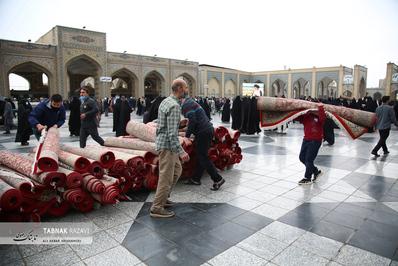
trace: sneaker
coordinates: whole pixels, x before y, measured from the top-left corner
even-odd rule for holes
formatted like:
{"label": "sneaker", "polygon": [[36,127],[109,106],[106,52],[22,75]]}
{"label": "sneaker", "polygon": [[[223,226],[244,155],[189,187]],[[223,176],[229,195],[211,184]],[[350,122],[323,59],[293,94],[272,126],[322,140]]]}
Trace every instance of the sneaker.
{"label": "sneaker", "polygon": [[199,182],[195,181],[190,178],[184,182],[184,184],[191,185],[201,185],[201,182]]}
{"label": "sneaker", "polygon": [[157,212],[151,211],[150,212],[150,216],[153,217],[166,218],[174,216],[174,212],[169,210],[163,209],[162,210]]}
{"label": "sneaker", "polygon": [[387,150],[388,151],[384,151],[384,154],[388,154],[391,153]]}
{"label": "sneaker", "polygon": [[175,203],[169,200],[168,199],[164,205],[164,207],[172,207],[174,204]]}
{"label": "sneaker", "polygon": [[308,185],[313,183],[314,182],[309,179],[304,178],[297,183],[300,185]]}
{"label": "sneaker", "polygon": [[210,189],[214,191],[218,190],[225,182],[225,179],[223,179],[219,182],[215,183],[213,183],[213,185]]}
{"label": "sneaker", "polygon": [[373,151],[370,153],[376,157],[377,157],[381,156],[377,154],[378,153]]}
{"label": "sneaker", "polygon": [[314,175],[313,182],[315,182],[322,176],[324,172],[320,170],[315,174]]}
{"label": "sneaker", "polygon": [[22,142],[21,144],[22,146],[26,146],[29,145],[29,142]]}

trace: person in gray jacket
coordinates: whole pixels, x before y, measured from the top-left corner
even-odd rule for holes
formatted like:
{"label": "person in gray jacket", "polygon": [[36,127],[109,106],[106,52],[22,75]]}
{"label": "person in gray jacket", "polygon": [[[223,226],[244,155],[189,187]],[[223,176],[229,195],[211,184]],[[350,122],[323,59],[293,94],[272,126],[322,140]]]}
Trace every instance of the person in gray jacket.
{"label": "person in gray jacket", "polygon": [[17,127],[13,124],[13,112],[11,103],[10,103],[6,97],[5,96],[3,100],[4,102],[4,115],[3,113],[4,119],[4,124],[5,132],[2,134],[10,134],[10,129],[15,128]]}
{"label": "person in gray jacket", "polygon": [[89,135],[98,143],[102,146],[104,146],[104,140],[100,137],[98,132],[97,115],[99,108],[97,102],[93,99],[89,97],[89,90],[86,88],[80,88],[80,98],[82,102],[80,108],[81,127],[80,132],[80,148],[84,148],[86,145],[86,140]]}
{"label": "person in gray jacket", "polygon": [[398,128],[398,123],[393,107],[389,105],[390,101],[391,103],[390,96],[382,96],[382,105],[376,108],[376,116],[377,120],[376,125],[374,128],[375,130],[378,129],[379,131],[380,138],[377,144],[370,153],[376,157],[381,156],[377,153],[380,148],[382,148],[385,155],[389,153],[388,149],[386,145],[386,140],[390,134],[391,124],[392,123]]}

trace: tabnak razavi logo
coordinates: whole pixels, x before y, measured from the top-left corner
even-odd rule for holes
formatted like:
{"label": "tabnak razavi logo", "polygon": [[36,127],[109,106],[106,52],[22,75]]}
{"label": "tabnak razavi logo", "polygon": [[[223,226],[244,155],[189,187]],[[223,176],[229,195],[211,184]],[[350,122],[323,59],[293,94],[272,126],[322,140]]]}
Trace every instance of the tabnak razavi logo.
{"label": "tabnak razavi logo", "polygon": [[25,241],[27,240],[33,242],[37,240],[37,237],[38,235],[34,233],[34,230],[32,230],[26,234],[24,233],[26,232],[22,231],[18,232],[14,238],[13,239],[14,241],[19,242]]}

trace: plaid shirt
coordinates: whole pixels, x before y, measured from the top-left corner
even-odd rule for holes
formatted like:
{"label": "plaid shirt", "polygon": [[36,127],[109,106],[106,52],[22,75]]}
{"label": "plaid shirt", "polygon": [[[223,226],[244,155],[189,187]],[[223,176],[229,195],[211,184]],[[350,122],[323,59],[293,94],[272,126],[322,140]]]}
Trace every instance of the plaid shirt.
{"label": "plaid shirt", "polygon": [[170,96],[163,100],[159,107],[158,114],[156,133],[156,150],[165,149],[169,149],[178,154],[182,154],[184,151],[181,145],[178,137],[179,125],[181,117],[180,112],[180,102],[175,95],[171,94]]}

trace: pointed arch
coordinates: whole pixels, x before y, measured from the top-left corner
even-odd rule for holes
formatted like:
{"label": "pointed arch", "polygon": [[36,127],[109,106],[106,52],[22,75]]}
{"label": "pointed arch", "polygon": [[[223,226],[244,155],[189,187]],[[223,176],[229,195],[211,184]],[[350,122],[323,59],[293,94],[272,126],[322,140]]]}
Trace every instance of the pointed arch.
{"label": "pointed arch", "polygon": [[221,90],[221,84],[219,80],[215,77],[214,77],[210,79],[208,83],[208,90],[209,91],[205,92],[206,97],[208,94],[209,96],[211,91],[212,93],[210,94],[212,94],[214,89],[215,98],[216,97],[222,97]]}
{"label": "pointed arch", "polygon": [[186,72],[182,72],[184,73],[179,73],[178,75],[173,78],[176,79],[180,77],[187,83],[188,90],[191,97],[196,96],[198,96],[198,92],[196,90],[197,86],[197,82],[193,76]]}
{"label": "pointed arch", "polygon": [[128,97],[132,96],[136,98],[139,97],[138,92],[138,78],[135,73],[128,69],[124,67],[122,67],[112,72],[110,75],[112,78],[111,95],[112,97],[116,95],[116,94],[123,95],[127,97]]}
{"label": "pointed arch", "polygon": [[286,90],[287,84],[282,80],[278,78],[272,83],[271,88],[271,97],[278,96],[276,97],[286,96],[287,92]]}
{"label": "pointed arch", "polygon": [[224,92],[225,97],[233,98],[237,95],[235,95],[236,89],[236,85],[233,79],[229,78],[225,83],[225,94]]}
{"label": "pointed arch", "polygon": [[161,73],[154,69],[146,74],[144,78],[144,95],[140,95],[147,97],[145,98],[154,99],[160,95],[166,96],[166,95],[170,94],[170,92],[165,90],[165,78]]}
{"label": "pointed arch", "polygon": [[[6,73],[7,78],[8,88],[10,90],[10,82],[9,78],[10,74],[14,74],[24,78],[28,81],[29,85],[28,91],[22,93],[21,91],[15,92],[10,92],[10,95],[15,94],[11,96],[18,98],[21,93],[27,98],[29,94],[34,96],[38,98],[43,96],[48,98],[51,94],[51,88],[55,87],[55,78],[53,72],[49,69],[44,66],[37,63],[33,61],[26,61],[15,65],[9,69]],[[43,82],[43,74],[47,75],[48,83],[46,86]]]}
{"label": "pointed arch", "polygon": [[94,84],[92,84],[94,91],[93,95],[97,94],[96,91],[100,86],[99,85],[100,73],[102,73],[102,68],[100,64],[96,61],[90,57],[84,54],[81,54],[70,59],[66,62],[65,67],[68,77],[69,84],[68,89],[68,95],[72,95],[76,89],[78,89],[83,80],[90,77],[94,78]]}

